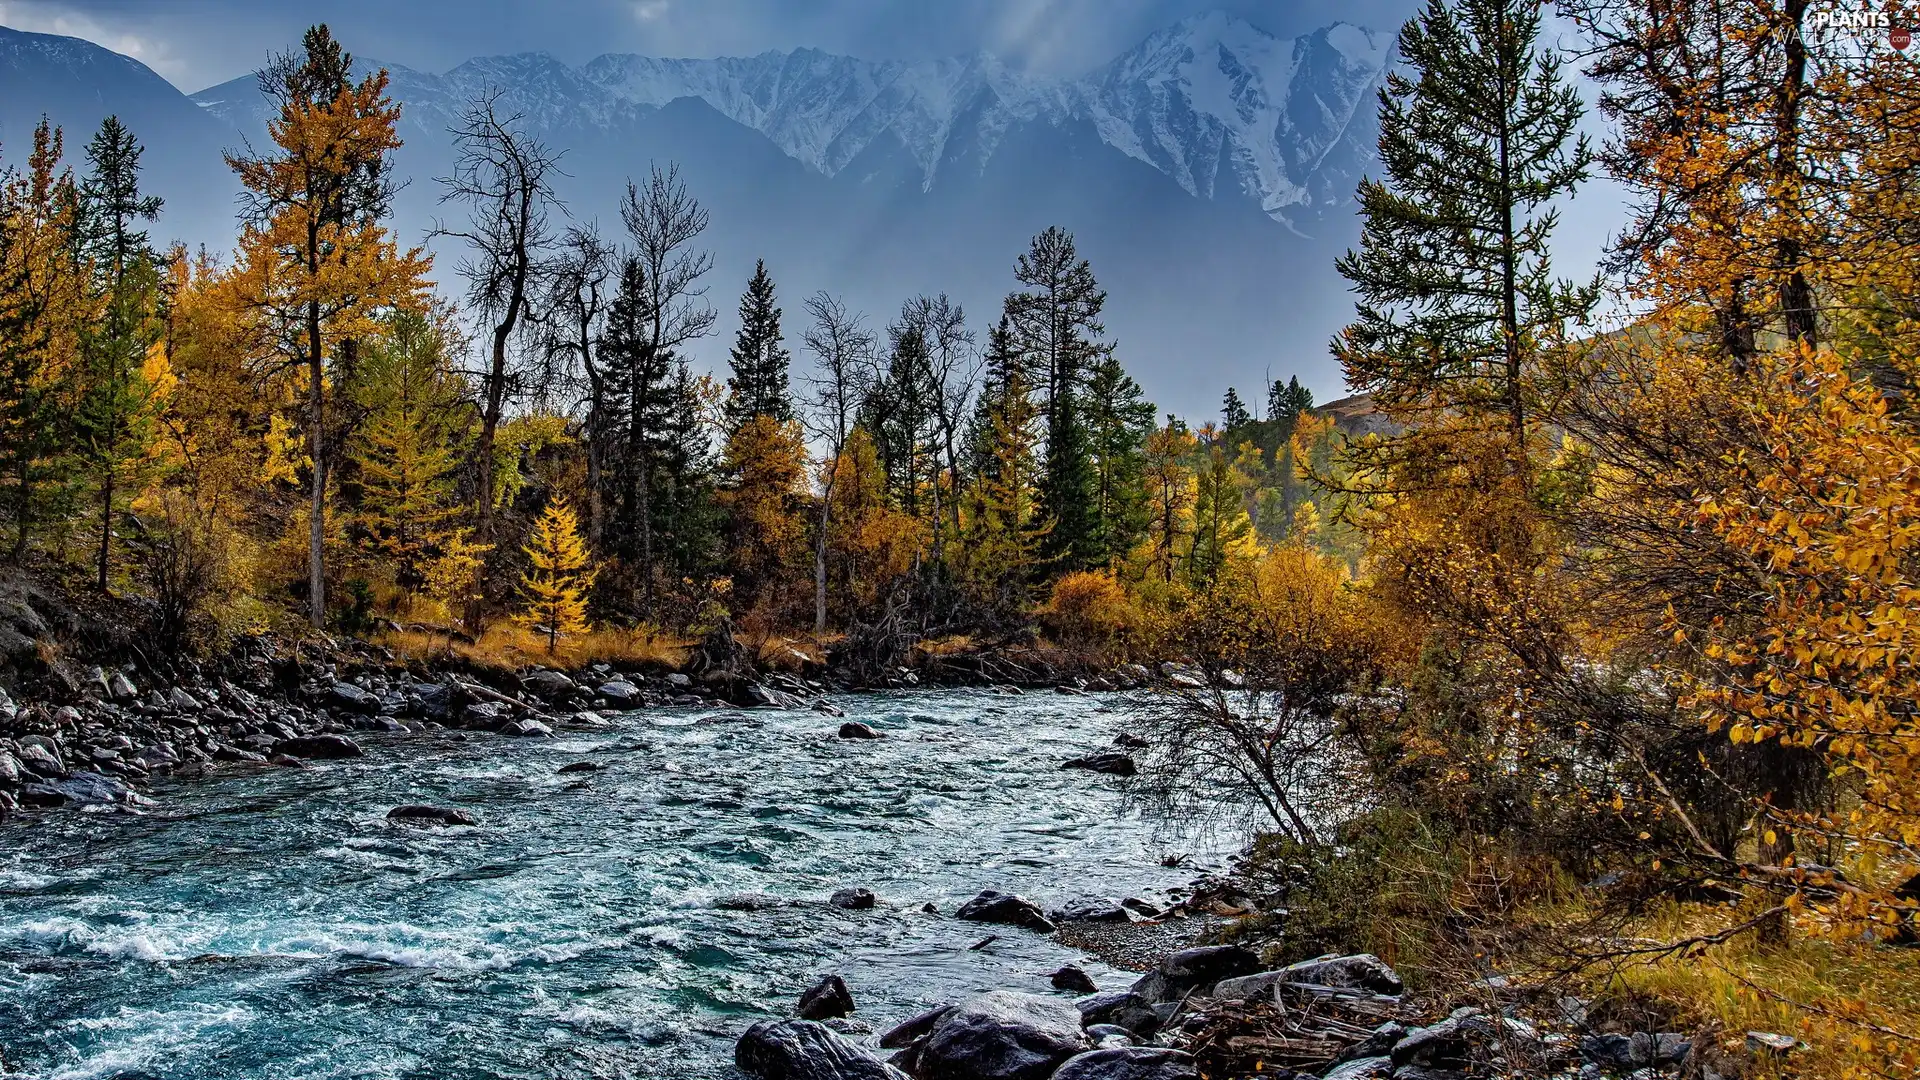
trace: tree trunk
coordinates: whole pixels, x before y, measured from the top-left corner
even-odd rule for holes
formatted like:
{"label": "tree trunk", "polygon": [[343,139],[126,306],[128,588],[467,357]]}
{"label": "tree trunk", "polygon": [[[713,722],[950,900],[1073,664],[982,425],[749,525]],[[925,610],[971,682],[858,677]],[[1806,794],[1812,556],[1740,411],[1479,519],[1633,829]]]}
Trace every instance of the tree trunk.
{"label": "tree trunk", "polygon": [[315,630],[324,630],[326,610],[324,550],[325,524],[325,494],[327,475],[325,432],[323,343],[318,303],[309,303],[307,312],[309,385],[309,445],[312,478],[310,499],[309,546],[309,593],[310,623]]}
{"label": "tree trunk", "polygon": [[113,501],[114,481],[113,469],[109,468],[103,477],[101,501],[101,528],[98,552],[97,585],[99,592],[106,593],[108,589],[109,565],[111,545],[111,518]]}

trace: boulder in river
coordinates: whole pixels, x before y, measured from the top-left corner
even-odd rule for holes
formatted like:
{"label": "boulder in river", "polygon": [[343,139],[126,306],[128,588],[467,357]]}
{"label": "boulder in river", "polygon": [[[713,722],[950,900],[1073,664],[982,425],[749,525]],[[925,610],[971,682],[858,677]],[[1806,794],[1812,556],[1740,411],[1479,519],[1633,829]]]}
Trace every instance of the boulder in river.
{"label": "boulder in river", "polygon": [[568,695],[575,691],[576,687],[572,679],[562,672],[549,669],[539,669],[528,673],[520,678],[521,686],[544,697],[552,698]]}
{"label": "boulder in river", "polygon": [[1114,922],[1129,923],[1135,921],[1138,916],[1119,899],[1104,897],[1083,897],[1073,900],[1051,913],[1051,917],[1058,922]]}
{"label": "boulder in river", "polygon": [[610,704],[617,707],[629,707],[638,702],[640,695],[639,687],[624,679],[612,679],[598,686],[596,693]]}
{"label": "boulder in river", "polygon": [[1068,964],[1049,974],[1050,983],[1054,988],[1078,994],[1093,994],[1098,992],[1098,987],[1084,970],[1077,966]]}
{"label": "boulder in river", "polygon": [[877,899],[871,890],[863,887],[851,887],[838,890],[831,895],[829,902],[832,907],[849,910],[868,909],[876,907]]}
{"label": "boulder in river", "polygon": [[421,825],[472,826],[478,823],[469,813],[458,809],[419,804],[396,806],[388,812],[387,818],[392,821]]}
{"label": "boulder in river", "polygon": [[801,995],[795,1014],[802,1019],[816,1021],[848,1016],[855,1011],[855,1004],[843,979],[838,974],[830,974],[825,976]]}
{"label": "boulder in river", "polygon": [[1120,1047],[1095,1050],[1072,1057],[1053,1074],[1052,1080],[1198,1080],[1199,1075],[1193,1057],[1183,1051],[1158,1047]]}
{"label": "boulder in river", "polygon": [[838,737],[844,739],[879,739],[884,735],[865,723],[857,721],[848,721],[839,726]]}
{"label": "boulder in river", "polygon": [[555,735],[553,729],[541,721],[530,719],[521,719],[512,722],[501,728],[501,734],[518,737],[526,737],[549,738]]}
{"label": "boulder in river", "polygon": [[576,761],[560,767],[556,772],[563,774],[583,773],[600,771],[605,767],[597,762],[589,761]]}
{"label": "boulder in river", "polygon": [[1053,933],[1057,927],[1037,905],[1017,895],[990,889],[985,890],[964,904],[956,913],[958,919],[1015,926],[1045,934]]}
{"label": "boulder in river", "polygon": [[926,1036],[912,1048],[918,1080],[1044,1080],[1069,1058],[1092,1048],[1092,1041],[1082,1030],[1077,1009],[1056,999],[1012,991],[995,991],[968,997],[935,1022]]}
{"label": "boulder in river", "polygon": [[310,759],[341,759],[363,756],[359,745],[345,735],[331,734],[320,734],[280,740],[272,748],[275,753]]}
{"label": "boulder in river", "polygon": [[903,1072],[869,1054],[818,1022],[803,1020],[762,1021],[749,1027],[736,1044],[735,1065],[748,1075],[763,1080],[908,1080]]}
{"label": "boulder in river", "polygon": [[20,798],[27,805],[45,807],[111,805],[124,801],[129,791],[123,784],[97,773],[86,771],[75,771],[65,778],[27,785],[21,789]]}
{"label": "boulder in river", "polygon": [[1101,751],[1092,754],[1070,760],[1062,764],[1062,768],[1080,769],[1095,772],[1126,777],[1136,776],[1139,768],[1131,755],[1117,751]]}

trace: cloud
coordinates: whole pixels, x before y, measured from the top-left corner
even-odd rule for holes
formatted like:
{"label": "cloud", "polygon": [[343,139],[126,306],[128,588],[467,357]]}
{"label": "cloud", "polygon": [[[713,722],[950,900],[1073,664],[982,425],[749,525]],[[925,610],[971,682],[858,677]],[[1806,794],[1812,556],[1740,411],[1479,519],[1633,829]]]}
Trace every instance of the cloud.
{"label": "cloud", "polygon": [[670,7],[669,0],[640,0],[634,6],[634,16],[643,23],[655,22],[663,18],[668,14]]}

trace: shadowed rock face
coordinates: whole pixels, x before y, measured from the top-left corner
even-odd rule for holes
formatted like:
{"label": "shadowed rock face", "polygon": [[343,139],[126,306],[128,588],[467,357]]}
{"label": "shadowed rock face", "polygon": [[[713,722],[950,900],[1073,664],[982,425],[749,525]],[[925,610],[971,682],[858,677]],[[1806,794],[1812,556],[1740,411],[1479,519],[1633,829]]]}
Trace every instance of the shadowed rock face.
{"label": "shadowed rock face", "polygon": [[762,1021],[749,1028],[736,1045],[735,1063],[742,1071],[761,1080],[907,1080],[905,1073],[866,1053],[831,1030],[809,1020]]}
{"label": "shadowed rock face", "polygon": [[1080,1012],[1064,1001],[1011,991],[995,991],[968,998],[940,1018],[913,1051],[918,1080],[1045,1080],[1068,1058],[1091,1048],[1091,1041],[1082,1030]]}

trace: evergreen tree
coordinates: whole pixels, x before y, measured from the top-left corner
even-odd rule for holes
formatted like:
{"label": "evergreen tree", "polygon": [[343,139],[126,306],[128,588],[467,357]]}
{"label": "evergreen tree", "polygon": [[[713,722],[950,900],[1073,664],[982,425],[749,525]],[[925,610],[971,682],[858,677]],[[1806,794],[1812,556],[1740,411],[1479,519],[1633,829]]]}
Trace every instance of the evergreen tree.
{"label": "evergreen tree", "polygon": [[1045,434],[1045,459],[1039,496],[1044,516],[1053,522],[1045,542],[1046,555],[1062,570],[1084,569],[1097,563],[1095,494],[1088,433],[1081,395],[1091,367],[1111,346],[1098,340],[1106,333],[1100,318],[1105,299],[1087,261],[1079,256],[1070,233],[1052,226],[1034,238],[1029,251],[1018,258],[1015,277],[1027,288],[1006,298],[1012,349],[1020,356],[1040,395]]}
{"label": "evergreen tree", "polygon": [[1243,428],[1252,422],[1252,417],[1234,387],[1228,387],[1223,402],[1223,423],[1225,432],[1232,432]]}
{"label": "evergreen tree", "polygon": [[162,262],[141,225],[157,219],[163,202],[139,191],[141,146],[115,116],[108,116],[88,147],[89,173],[80,186],[76,228],[82,255],[93,269],[91,285],[100,313],[83,334],[84,381],[75,414],[76,444],[93,479],[99,518],[95,566],[97,588],[107,590],[112,550],[114,512],[141,483],[137,474],[154,437],[154,427],[172,379],[157,348],[162,336],[165,276]]}
{"label": "evergreen tree", "polygon": [[857,421],[872,437],[890,484],[894,504],[910,516],[921,517],[930,511],[938,497],[931,489],[937,481],[938,415],[932,399],[939,389],[933,384],[928,343],[918,326],[896,325],[890,328],[892,346],[885,372],[869,392]]}
{"label": "evergreen tree", "polygon": [[1268,388],[1268,418],[1272,421],[1281,421],[1288,425],[1289,436],[1292,423],[1296,421],[1299,415],[1312,407],[1312,392],[1299,384],[1297,376],[1293,376],[1284,384],[1276,380]]}
{"label": "evergreen tree", "polygon": [[604,435],[611,444],[603,452],[604,501],[611,507],[615,538],[608,546],[641,574],[643,611],[651,607],[653,578],[658,565],[659,514],[662,491],[671,486],[672,428],[677,422],[680,403],[672,356],[655,346],[652,336],[652,297],[641,260],[630,257],[621,262],[620,279],[606,319],[598,357],[604,377],[603,404],[609,415]]}
{"label": "evergreen tree", "polygon": [[1145,400],[1140,385],[1125,372],[1111,350],[1095,360],[1088,377],[1085,410],[1093,476],[1094,518],[1086,557],[1095,564],[1114,565],[1127,556],[1146,529],[1148,495],[1144,486],[1146,466],[1145,442],[1155,428],[1155,405]]}
{"label": "evergreen tree", "polygon": [[1404,64],[1390,72],[1380,95],[1380,155],[1387,177],[1361,181],[1358,197],[1364,221],[1361,246],[1337,262],[1358,295],[1357,319],[1333,343],[1350,383],[1403,423],[1434,410],[1506,430],[1514,463],[1522,462],[1530,417],[1529,382],[1535,350],[1559,336],[1566,320],[1585,316],[1597,299],[1597,289],[1552,279],[1548,250],[1558,215],[1549,205],[1587,177],[1592,154],[1576,128],[1583,108],[1575,90],[1562,79],[1557,52],[1539,47],[1540,5],[1530,0],[1430,0],[1425,10],[1404,26],[1397,48]]}
{"label": "evergreen tree", "polygon": [[360,497],[356,523],[365,547],[393,561],[396,584],[410,592],[428,587],[431,569],[457,540],[464,546],[467,530],[455,524],[460,512],[455,487],[457,472],[471,448],[473,416],[462,380],[451,368],[443,330],[424,315],[405,313],[390,318],[385,332],[362,351],[360,373],[353,390],[355,403],[365,414],[349,450],[357,470]]}
{"label": "evergreen tree", "polygon": [[781,309],[775,304],[775,286],[761,259],[739,305],[741,326],[730,354],[732,373],[725,410],[729,435],[754,416],[765,416],[781,423],[795,418],[790,391],[790,353],[784,346],[780,325]]}
{"label": "evergreen tree", "polygon": [[[1231,560],[1251,554],[1254,549],[1253,526],[1243,502],[1248,479],[1235,465],[1226,448],[1214,437],[1195,473],[1193,531],[1188,569],[1191,583],[1198,588],[1210,588]],[[1202,435],[1218,435],[1204,430]]]}
{"label": "evergreen tree", "polygon": [[1005,622],[1024,617],[1031,603],[1035,571],[1042,558],[1042,548],[1051,525],[1037,499],[1040,468],[1035,431],[1038,414],[1018,365],[1004,369],[1004,381],[986,396],[986,434],[981,440],[987,459],[964,497],[962,541],[948,549],[955,582],[972,609],[990,621]]}
{"label": "evergreen tree", "polygon": [[523,550],[531,566],[520,583],[524,607],[515,620],[547,639],[548,653],[556,652],[559,637],[577,635],[588,630],[586,594],[595,579],[584,540],[580,536],[577,518],[564,497],[556,496],[549,501]]}

